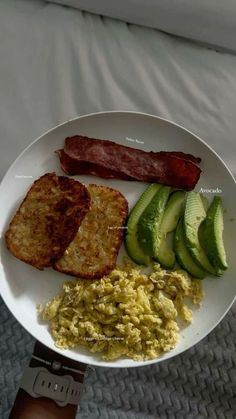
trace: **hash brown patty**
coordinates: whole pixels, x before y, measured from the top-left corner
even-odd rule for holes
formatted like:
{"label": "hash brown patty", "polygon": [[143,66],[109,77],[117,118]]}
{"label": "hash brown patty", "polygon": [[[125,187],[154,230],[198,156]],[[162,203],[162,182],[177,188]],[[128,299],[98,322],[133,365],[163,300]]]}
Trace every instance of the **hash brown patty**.
{"label": "hash brown patty", "polygon": [[62,256],[65,250],[73,239],[85,215],[89,209],[90,203],[90,196],[85,186],[79,182],[64,176],[58,176],[54,173],[47,173],[34,182],[13,218],[5,235],[6,245],[10,252],[17,258],[40,269],[51,266],[54,262]]}
{"label": "hash brown patty", "polygon": [[88,279],[100,278],[104,275],[108,274],[115,266],[118,253],[122,242],[124,230],[124,226],[128,213],[128,203],[124,196],[118,191],[109,187],[101,186],[91,184],[87,186],[91,199],[91,204],[90,208],[82,222],[75,237],[66,250],[62,258],[55,262],[54,267],[58,271],[78,277]]}

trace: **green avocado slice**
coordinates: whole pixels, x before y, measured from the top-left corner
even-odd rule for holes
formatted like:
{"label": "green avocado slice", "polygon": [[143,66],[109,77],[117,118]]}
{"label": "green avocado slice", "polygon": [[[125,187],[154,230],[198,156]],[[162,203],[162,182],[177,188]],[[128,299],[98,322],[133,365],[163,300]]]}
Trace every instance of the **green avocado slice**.
{"label": "green avocado slice", "polygon": [[210,262],[206,254],[204,249],[201,244],[199,238],[199,230],[201,223],[206,219],[206,213],[201,196],[199,193],[192,191],[187,194],[186,205],[184,215],[184,225],[185,241],[188,249],[190,253],[196,264],[202,269],[213,275],[217,275],[219,274],[217,270]]}
{"label": "green avocado slice", "polygon": [[151,256],[157,255],[160,244],[158,233],[163,217],[166,204],[172,187],[166,186],[161,186],[160,188],[154,196],[149,204],[144,211],[140,218],[138,222],[137,228],[138,240],[143,250]]}
{"label": "green avocado slice", "polygon": [[160,245],[157,253],[153,255],[154,259],[158,261],[160,264],[169,269],[173,269],[175,262],[175,254],[173,250],[169,246],[167,242],[167,234],[173,232],[176,228],[180,217],[184,211],[184,204],[186,195],[184,191],[177,191],[172,193],[167,203],[159,230],[157,234],[160,241]]}
{"label": "green avocado slice", "polygon": [[131,259],[136,263],[142,265],[148,266],[150,262],[150,257],[143,249],[140,245],[138,241],[137,232],[137,224],[143,212],[159,189],[160,189],[161,185],[157,184],[150,184],[147,188],[143,193],[131,211],[129,215],[128,220],[126,226],[126,231],[125,238],[124,242],[126,250]]}
{"label": "green avocado slice", "polygon": [[220,196],[215,196],[207,212],[206,218],[204,222],[203,228],[203,232],[205,247],[206,252],[209,259],[213,266],[214,266],[218,269],[227,270],[228,266],[226,259],[226,254],[224,246],[223,237],[224,224],[223,219],[223,213],[222,200]]}
{"label": "green avocado slice", "polygon": [[178,262],[180,266],[182,266],[189,274],[195,278],[201,279],[205,278],[208,274],[208,273],[200,268],[195,262],[187,248],[185,241],[184,228],[183,221],[183,217],[179,220],[174,236],[174,249],[176,256]]}

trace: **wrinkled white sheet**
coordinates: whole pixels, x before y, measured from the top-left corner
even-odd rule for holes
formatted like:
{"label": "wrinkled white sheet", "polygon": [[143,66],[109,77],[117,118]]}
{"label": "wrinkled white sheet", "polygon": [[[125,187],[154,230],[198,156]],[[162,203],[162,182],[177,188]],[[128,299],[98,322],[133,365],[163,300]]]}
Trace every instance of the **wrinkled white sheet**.
{"label": "wrinkled white sheet", "polygon": [[122,20],[123,21],[154,28],[176,35],[229,49],[236,52],[235,36],[236,38],[236,4],[235,0],[199,0],[195,1],[185,0],[101,0],[45,0],[47,1],[66,5],[97,14]]}
{"label": "wrinkled white sheet", "polygon": [[184,126],[200,136],[216,150],[236,176],[236,57],[227,53],[219,53],[173,37],[152,29],[140,27],[82,12],[58,5],[37,1],[17,0],[1,0],[0,6],[0,177],[2,177],[10,164],[29,143],[48,129],[75,116],[97,111],[112,110],[136,110],[165,117]]}

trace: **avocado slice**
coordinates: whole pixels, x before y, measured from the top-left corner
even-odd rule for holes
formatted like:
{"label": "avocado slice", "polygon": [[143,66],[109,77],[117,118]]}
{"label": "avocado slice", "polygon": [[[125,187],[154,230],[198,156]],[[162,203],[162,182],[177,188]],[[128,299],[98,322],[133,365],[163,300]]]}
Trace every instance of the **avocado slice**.
{"label": "avocado slice", "polygon": [[128,220],[126,226],[126,233],[124,242],[126,250],[131,259],[137,264],[144,265],[148,266],[150,262],[150,256],[143,250],[138,241],[137,232],[137,224],[141,215],[159,189],[160,189],[161,185],[157,184],[150,184],[147,188],[143,193],[131,211],[129,215]]}
{"label": "avocado slice", "polygon": [[206,253],[212,265],[218,269],[227,270],[228,266],[226,259],[226,255],[224,246],[223,237],[224,222],[223,221],[223,213],[222,200],[220,196],[215,196],[207,212],[206,218],[204,222],[203,228],[203,232],[205,248]]}
{"label": "avocado slice", "polygon": [[188,249],[190,253],[196,264],[201,268],[209,273],[213,275],[218,275],[217,269],[211,264],[200,242],[199,237],[199,230],[201,223],[206,219],[206,213],[201,196],[199,193],[192,191],[187,194],[185,210],[184,215],[184,225],[185,241]]}
{"label": "avocado slice", "polygon": [[184,222],[183,218],[182,216],[178,223],[174,236],[174,249],[176,256],[178,262],[180,266],[182,266],[189,274],[195,278],[203,279],[204,278],[208,275],[206,271],[202,270],[195,262],[190,253],[185,243],[184,226],[183,222]]}
{"label": "avocado slice", "polygon": [[172,187],[162,185],[154,196],[149,204],[144,211],[140,218],[138,222],[137,228],[138,240],[143,250],[151,256],[157,255],[160,244],[158,233],[162,220],[167,201]]}
{"label": "avocado slice", "polygon": [[157,232],[158,240],[160,241],[160,245],[158,250],[156,254],[153,254],[154,259],[158,261],[162,265],[167,268],[172,269],[175,263],[175,254],[173,250],[168,246],[167,239],[167,234],[175,230],[177,226],[180,217],[184,211],[185,192],[181,191],[177,191],[172,193],[167,203],[161,223],[159,231]]}
{"label": "avocado slice", "polygon": [[208,198],[201,194],[200,193],[201,200],[202,198],[203,206],[204,208],[206,212],[207,212],[209,205]]}

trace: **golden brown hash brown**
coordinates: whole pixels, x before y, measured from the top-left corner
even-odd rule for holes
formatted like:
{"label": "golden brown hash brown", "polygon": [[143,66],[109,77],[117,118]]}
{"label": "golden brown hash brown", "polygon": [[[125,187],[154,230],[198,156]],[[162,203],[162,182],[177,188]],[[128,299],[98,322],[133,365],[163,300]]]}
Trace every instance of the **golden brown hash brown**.
{"label": "golden brown hash brown", "polygon": [[128,213],[128,203],[124,196],[118,191],[108,187],[91,184],[87,186],[91,199],[91,206],[89,211],[82,222],[75,237],[66,250],[62,258],[56,262],[54,266],[56,270],[75,276],[89,279],[100,278],[104,275],[108,274],[115,266],[118,253],[122,242],[124,230],[124,226]]}
{"label": "golden brown hash brown", "polygon": [[34,182],[13,218],[5,235],[6,243],[7,247],[12,254],[19,259],[40,269],[50,266],[58,259],[62,256],[65,250],[76,234],[80,224],[89,209],[90,201],[90,197],[86,187],[79,182],[64,176],[58,176],[54,173],[47,173]]}

